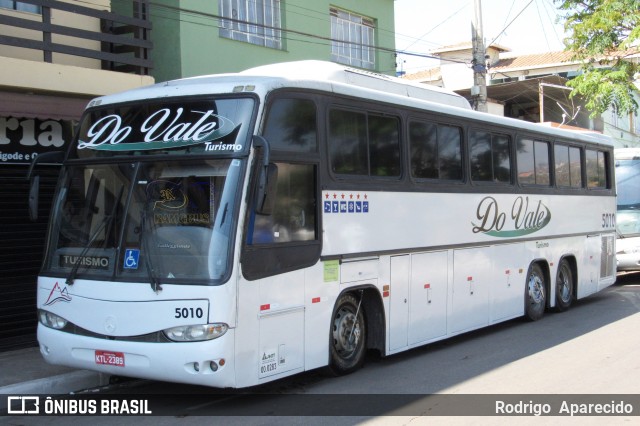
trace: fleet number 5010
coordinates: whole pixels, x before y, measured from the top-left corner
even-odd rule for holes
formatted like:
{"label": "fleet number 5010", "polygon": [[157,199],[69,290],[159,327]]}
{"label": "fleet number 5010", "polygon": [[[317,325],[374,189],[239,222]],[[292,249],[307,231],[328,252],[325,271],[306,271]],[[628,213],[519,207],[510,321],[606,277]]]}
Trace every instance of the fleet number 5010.
{"label": "fleet number 5010", "polygon": [[201,308],[190,308],[184,307],[182,308],[175,308],[175,315],[174,317],[179,319],[182,318],[202,318],[203,316],[203,309]]}
{"label": "fleet number 5010", "polygon": [[615,214],[613,213],[603,213],[602,216],[602,228],[606,229],[615,228]]}

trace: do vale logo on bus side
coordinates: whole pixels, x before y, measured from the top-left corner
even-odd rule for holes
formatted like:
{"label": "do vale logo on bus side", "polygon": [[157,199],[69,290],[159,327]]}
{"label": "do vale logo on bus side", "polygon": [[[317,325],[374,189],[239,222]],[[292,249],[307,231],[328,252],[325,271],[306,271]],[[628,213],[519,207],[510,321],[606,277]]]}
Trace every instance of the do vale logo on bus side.
{"label": "do vale logo on bus side", "polygon": [[481,200],[477,207],[476,213],[477,223],[471,223],[473,226],[473,233],[483,233],[492,237],[511,238],[518,237],[534,233],[542,229],[550,223],[551,217],[551,212],[547,206],[543,204],[541,200],[536,201],[530,200],[528,196],[521,196],[516,198],[508,210],[503,210],[496,199],[489,195]]}

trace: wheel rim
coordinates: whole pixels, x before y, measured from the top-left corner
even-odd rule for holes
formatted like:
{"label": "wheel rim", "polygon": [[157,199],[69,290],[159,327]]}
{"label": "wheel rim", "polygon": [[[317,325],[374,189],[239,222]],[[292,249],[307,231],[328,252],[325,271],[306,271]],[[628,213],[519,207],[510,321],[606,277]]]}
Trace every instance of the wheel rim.
{"label": "wheel rim", "polygon": [[545,299],[544,288],[544,284],[542,278],[536,274],[534,274],[530,277],[528,286],[529,292],[529,298],[532,304],[537,305],[543,303]]}
{"label": "wheel rim", "polygon": [[570,278],[566,270],[566,266],[560,269],[558,274],[557,285],[557,289],[560,299],[565,303],[570,301],[571,295],[571,283]]}
{"label": "wheel rim", "polygon": [[336,314],[334,318],[333,337],[334,345],[336,350],[343,358],[347,358],[353,355],[356,351],[360,342],[361,332],[360,322],[358,320],[354,311],[346,307],[342,307]]}

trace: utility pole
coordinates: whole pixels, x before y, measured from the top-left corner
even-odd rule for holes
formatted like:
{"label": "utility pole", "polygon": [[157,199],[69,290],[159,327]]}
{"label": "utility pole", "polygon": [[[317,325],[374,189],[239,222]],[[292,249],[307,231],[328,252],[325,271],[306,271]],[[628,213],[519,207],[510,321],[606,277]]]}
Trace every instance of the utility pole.
{"label": "utility pole", "polygon": [[488,112],[487,105],[486,74],[485,56],[486,54],[484,43],[482,20],[482,13],[481,0],[474,0],[474,18],[472,22],[472,53],[473,51],[472,67],[474,75],[474,85],[471,89],[471,94],[475,100],[474,107],[477,111]]}

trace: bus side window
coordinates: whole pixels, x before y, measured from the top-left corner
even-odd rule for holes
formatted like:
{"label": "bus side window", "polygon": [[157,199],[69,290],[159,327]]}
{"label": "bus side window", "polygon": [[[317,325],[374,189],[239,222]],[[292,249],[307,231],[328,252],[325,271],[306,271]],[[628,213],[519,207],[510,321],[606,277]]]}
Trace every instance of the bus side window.
{"label": "bus side window", "polygon": [[582,188],[582,168],[581,153],[581,149],[576,147],[570,147],[569,150],[570,172],[571,178],[571,186],[575,188]]}
{"label": "bus side window", "polygon": [[473,181],[480,181],[500,183],[510,183],[511,179],[510,148],[510,139],[507,135],[497,134],[483,131],[473,130],[469,132],[470,148],[471,177]]}
{"label": "bus side window", "polygon": [[556,185],[559,187],[574,188],[578,189],[582,187],[582,173],[580,152],[580,148],[565,146],[567,145],[556,144],[554,148]]}
{"label": "bus side window", "polygon": [[270,149],[270,163],[277,171],[277,178],[268,185],[275,184],[270,214],[258,214],[254,207],[249,210],[246,241],[241,254],[242,272],[247,279],[253,280],[303,268],[315,264],[319,260],[321,246],[318,237],[318,176],[318,142],[317,109],[315,101],[300,94],[289,94],[276,96],[267,106],[266,119],[262,134],[269,143]]}
{"label": "bus side window", "polygon": [[460,127],[419,121],[412,121],[409,126],[411,165],[411,176],[420,179],[436,179],[461,181],[463,177],[462,172],[461,131]]}
{"label": "bus side window", "polygon": [[329,137],[329,149],[331,165],[331,170],[335,173],[349,175],[359,175],[364,176],[368,175],[368,152],[366,113],[344,110],[332,109],[329,114],[329,124],[330,128]]}
{"label": "bus side window", "polygon": [[589,189],[603,189],[608,187],[606,167],[606,162],[605,153],[601,151],[591,150],[586,150],[586,161],[587,183]]}
{"label": "bus side window", "polygon": [[360,111],[354,111],[338,109],[331,109],[329,113],[329,151],[332,171],[337,174],[377,177],[399,177],[401,173],[399,119],[392,116],[386,116]]}
{"label": "bus side window", "polygon": [[259,244],[280,243],[316,240],[315,185],[315,166],[283,163],[276,163],[278,170],[278,177],[273,212],[269,215],[255,214],[251,244]]}
{"label": "bus side window", "polygon": [[400,149],[399,134],[399,120],[395,117],[388,117],[369,114],[368,119],[370,176],[393,177],[399,177],[401,173]]}
{"label": "bus side window", "polygon": [[[317,152],[317,110],[314,100],[294,97],[279,97],[270,103],[263,135],[269,142],[273,161],[278,170],[273,208],[271,214],[254,214],[251,219],[248,244],[265,244],[308,241],[316,240],[316,176],[316,166],[307,163],[309,156]],[[284,158],[295,158],[296,162],[280,161]]]}
{"label": "bus side window", "polygon": [[519,139],[517,146],[517,157],[518,179],[521,184],[528,184],[535,185],[550,186],[549,142],[536,141],[529,139]]}
{"label": "bus side window", "polygon": [[262,135],[269,141],[271,150],[277,151],[296,152],[317,152],[317,128],[316,107],[314,102],[308,99],[290,98],[278,98],[270,106],[267,121]]}

